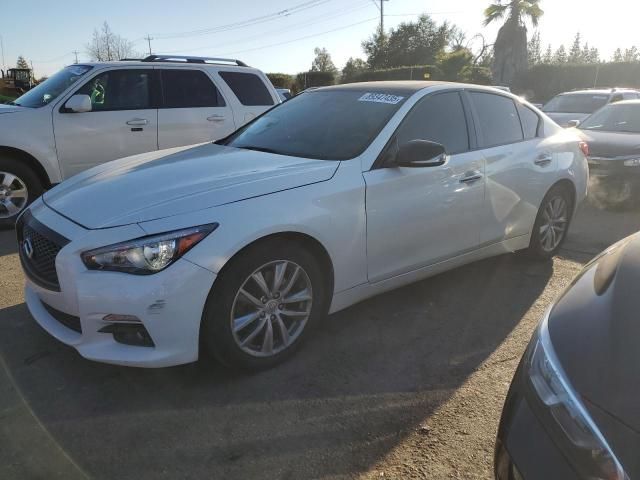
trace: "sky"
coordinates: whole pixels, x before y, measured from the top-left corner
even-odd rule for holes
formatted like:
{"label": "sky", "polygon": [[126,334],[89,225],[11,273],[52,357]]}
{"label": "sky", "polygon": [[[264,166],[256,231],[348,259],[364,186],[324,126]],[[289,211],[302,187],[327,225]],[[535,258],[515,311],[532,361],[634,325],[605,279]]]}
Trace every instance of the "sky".
{"label": "sky", "polygon": [[[88,61],[84,48],[95,29],[106,20],[114,32],[135,42],[135,49],[142,54],[148,54],[147,34],[152,37],[151,45],[153,53],[176,53],[237,58],[266,72],[296,73],[310,69],[314,47],[326,47],[339,69],[351,57],[364,57],[360,43],[371,35],[380,21],[379,0],[177,0],[109,0],[105,2],[88,2],[84,0],[31,0],[27,3],[3,0],[3,20],[0,24],[0,36],[4,54],[4,66],[14,67],[18,54],[33,62],[36,77],[49,75],[66,65],[74,62],[74,50],[78,51],[79,61]],[[602,56],[609,58],[617,47],[640,46],[637,21],[640,16],[640,2],[625,0],[609,0],[604,4],[590,0],[542,0],[541,5],[545,12],[538,29],[544,46],[549,43],[556,47],[564,43],[568,48],[578,30],[589,44],[599,48]],[[478,33],[483,34],[489,44],[494,42],[498,26],[482,27],[483,10],[491,0],[385,0],[384,5],[384,20],[385,30],[414,19],[421,13],[428,13],[438,22],[446,21],[455,24],[471,37]]]}

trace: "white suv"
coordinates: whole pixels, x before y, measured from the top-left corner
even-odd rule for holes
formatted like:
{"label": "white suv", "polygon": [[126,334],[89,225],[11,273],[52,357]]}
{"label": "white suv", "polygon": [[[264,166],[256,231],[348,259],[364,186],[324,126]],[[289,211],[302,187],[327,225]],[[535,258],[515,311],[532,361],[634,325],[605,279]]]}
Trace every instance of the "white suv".
{"label": "white suv", "polygon": [[280,101],[280,97],[264,73],[237,60],[214,58],[153,55],[140,60],[69,65],[9,105],[0,105],[0,226],[12,225],[21,211],[47,188],[83,170],[108,161],[140,153],[189,145],[221,139]]}

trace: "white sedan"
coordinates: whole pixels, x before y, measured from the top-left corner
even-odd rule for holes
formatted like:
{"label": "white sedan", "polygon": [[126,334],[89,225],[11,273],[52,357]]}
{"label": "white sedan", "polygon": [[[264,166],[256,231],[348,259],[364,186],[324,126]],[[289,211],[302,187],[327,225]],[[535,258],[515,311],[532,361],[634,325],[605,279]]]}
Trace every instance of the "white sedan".
{"label": "white sedan", "polygon": [[35,320],[57,339],[76,348],[85,358],[122,365],[159,367],[196,361],[201,347],[208,349],[224,364],[250,369],[270,367],[291,354],[324,316],[380,293],[484,257],[524,249],[544,259],[557,252],[566,236],[573,213],[586,194],[588,173],[585,144],[572,132],[561,129],[531,105],[506,92],[479,86],[430,82],[376,82],[314,89],[279,105],[217,144],[149,153],[104,164],[73,177],[43,195],[26,210],[17,223],[20,256],[26,275],[26,302]]}

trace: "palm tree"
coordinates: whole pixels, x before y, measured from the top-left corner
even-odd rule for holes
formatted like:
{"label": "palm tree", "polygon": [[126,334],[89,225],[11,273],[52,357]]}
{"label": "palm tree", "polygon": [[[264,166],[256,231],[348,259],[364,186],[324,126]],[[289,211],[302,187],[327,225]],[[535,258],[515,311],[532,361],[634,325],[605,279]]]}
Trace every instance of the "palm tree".
{"label": "palm tree", "polygon": [[526,23],[528,19],[535,28],[544,12],[540,7],[541,0],[497,0],[497,2],[490,5],[486,8],[484,13],[485,17],[484,26],[507,17],[499,31],[494,46],[494,62],[492,68],[494,83],[502,85],[510,85],[518,73],[528,68],[527,55],[527,32]]}

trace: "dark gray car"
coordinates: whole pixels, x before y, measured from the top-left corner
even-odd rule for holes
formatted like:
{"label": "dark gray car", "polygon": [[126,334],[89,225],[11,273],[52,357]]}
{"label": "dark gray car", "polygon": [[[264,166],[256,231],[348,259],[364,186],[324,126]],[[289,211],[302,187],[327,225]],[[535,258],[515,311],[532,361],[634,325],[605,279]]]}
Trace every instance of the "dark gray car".
{"label": "dark gray car", "polygon": [[637,398],[640,385],[640,352],[638,348],[640,299],[637,293],[640,282],[640,234],[635,234],[612,246],[587,265],[544,317],[520,363],[505,403],[496,446],[495,466],[497,479],[593,479],[626,480],[640,477],[640,403]]}

